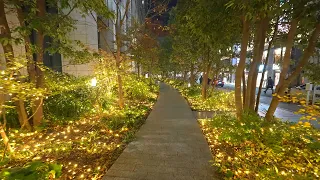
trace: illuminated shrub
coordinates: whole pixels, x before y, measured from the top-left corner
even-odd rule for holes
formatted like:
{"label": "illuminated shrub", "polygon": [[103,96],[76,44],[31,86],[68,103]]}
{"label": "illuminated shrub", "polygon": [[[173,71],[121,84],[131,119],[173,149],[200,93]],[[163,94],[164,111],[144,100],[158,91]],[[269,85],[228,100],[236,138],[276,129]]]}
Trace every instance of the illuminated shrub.
{"label": "illuminated shrub", "polygon": [[293,125],[291,124],[280,122],[271,123],[264,120],[255,115],[245,114],[240,122],[234,116],[225,114],[215,116],[212,120],[201,120],[200,123],[207,139],[210,144],[214,159],[214,165],[218,166],[222,172],[226,174],[228,178],[245,179],[319,179],[320,145],[319,139],[320,137],[319,131],[302,124]]}
{"label": "illuminated shrub", "polygon": [[45,118],[51,121],[60,122],[61,122],[73,119],[77,119],[86,113],[90,112],[92,110],[93,106],[92,99],[94,98],[89,96],[93,95],[92,94],[89,89],[84,87],[85,88],[74,89],[76,90],[66,91],[61,93],[50,97],[44,101],[44,108]]}
{"label": "illuminated shrub", "polygon": [[125,77],[124,88],[126,97],[132,100],[145,100],[151,97],[152,97],[153,93],[157,91],[158,90],[158,86],[155,85],[153,80],[141,78],[141,79],[136,78],[134,75],[129,76]]}
{"label": "illuminated shrub", "polygon": [[0,178],[5,180],[8,179],[8,180],[13,179],[24,179],[26,180],[31,179],[29,180],[38,179],[50,179],[59,178],[61,175],[62,166],[57,164],[50,164],[44,163],[40,161],[34,161],[29,163],[23,167],[19,167],[8,169],[4,169],[1,171]]}

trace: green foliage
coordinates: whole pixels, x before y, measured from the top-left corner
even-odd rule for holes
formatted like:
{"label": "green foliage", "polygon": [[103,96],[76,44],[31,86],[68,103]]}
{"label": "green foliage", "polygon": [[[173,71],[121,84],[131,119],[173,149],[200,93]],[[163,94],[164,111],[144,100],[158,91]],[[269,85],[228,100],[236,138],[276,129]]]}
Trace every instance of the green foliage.
{"label": "green foliage", "polygon": [[[212,67],[215,74],[219,74],[223,69],[221,61],[222,57],[228,57],[232,54],[231,47],[239,41],[241,25],[239,19],[238,21],[236,11],[230,9],[225,7],[228,0],[213,1],[201,0],[193,0],[189,1],[179,1],[176,8],[174,10],[174,24],[172,25],[173,45],[173,54],[175,66],[175,70],[179,70],[183,71],[192,69],[192,71],[203,71],[203,67],[211,64]],[[212,14],[214,11],[214,17]]]}
{"label": "green foliage", "polygon": [[149,110],[149,106],[150,102],[155,102],[157,93],[159,90],[159,86],[153,83],[154,81],[149,79],[141,78],[138,79],[135,75],[130,75],[125,77],[124,87],[127,100],[131,102],[127,104],[124,109],[112,109],[112,111],[108,111],[105,116],[102,120],[107,126],[109,128],[113,130],[118,130],[122,128],[137,129],[144,123],[145,117],[146,112]]}
{"label": "green foliage", "polygon": [[[305,74],[311,82],[316,84],[320,84],[320,76],[318,72],[320,67],[320,65],[315,63],[312,63],[308,64],[305,68]],[[315,58],[317,58],[316,56]],[[318,55],[319,57],[319,54]]]}
{"label": "green foliage", "polygon": [[[234,111],[235,104],[234,101],[234,92],[231,91],[231,92],[220,90],[213,90],[210,94],[210,96],[206,99],[202,109],[210,109],[216,111]],[[200,107],[198,108],[201,108],[201,104]]]}
{"label": "green foliage", "polygon": [[148,111],[148,107],[143,105],[138,106],[132,107],[134,106],[128,107],[124,109],[119,110],[115,110],[112,115],[108,115],[106,116],[102,119],[109,129],[116,130],[120,130],[121,128],[138,129],[144,122],[145,118],[144,114]]}
{"label": "green foliage", "polygon": [[157,92],[158,90],[158,86],[154,84],[154,79],[138,78],[134,75],[124,76],[124,86],[125,94],[126,98],[131,99],[129,100],[141,101],[145,100],[149,98],[153,98],[154,92]]}
{"label": "green foliage", "polygon": [[214,164],[219,167],[221,171],[227,174],[229,178],[244,179],[268,179],[272,178],[279,179],[314,179],[318,178],[320,157],[319,139],[320,138],[318,130],[300,125],[296,125],[280,122],[269,123],[256,115],[248,114],[244,114],[240,122],[233,115],[227,114],[216,115],[212,120],[200,120],[202,125],[207,139],[214,154]]}
{"label": "green foliage", "polygon": [[[44,161],[49,161],[53,160],[66,167],[62,169],[61,179],[71,178],[78,178],[83,174],[84,178],[90,179],[97,175],[100,176],[105,173],[106,162],[110,165],[117,154],[125,144],[131,141],[135,138],[135,133],[145,121],[148,113],[156,100],[157,94],[159,88],[154,82],[149,79],[139,79],[135,80],[134,76],[128,75],[135,84],[130,84],[133,86],[139,82],[136,89],[142,88],[147,90],[145,95],[141,95],[140,92],[132,91],[133,96],[141,99],[130,98],[126,99],[126,103],[124,109],[119,109],[116,101],[111,101],[110,97],[117,97],[113,92],[109,94],[102,89],[117,89],[114,84],[108,88],[103,88],[104,84],[98,81],[103,77],[98,77],[97,86],[92,87],[88,84],[90,78],[75,78],[59,74],[56,78],[59,79],[61,84],[65,84],[66,89],[57,88],[57,94],[55,90],[51,89],[54,95],[45,99],[44,106],[44,110],[46,118],[51,124],[43,129],[33,132],[28,132],[24,133],[17,130],[9,129],[8,136],[15,150],[14,154],[5,156],[3,161],[0,162],[3,168],[14,167],[18,164],[24,164],[34,158]],[[50,168],[44,165],[40,167],[57,177],[60,175],[58,170],[53,171],[57,166],[49,164]],[[96,106],[95,102],[101,102],[103,101],[110,101],[108,106]],[[3,154],[4,144],[0,144],[0,154]],[[24,170],[18,173],[19,177],[28,173]],[[8,171],[5,179],[12,179]],[[37,179],[35,171],[30,179]],[[67,168],[72,168],[73,172],[69,172]],[[92,174],[94,169],[97,174]],[[50,179],[46,177],[39,179]],[[100,111],[93,110],[103,109]]]}
{"label": "green foliage", "polygon": [[44,102],[44,110],[45,118],[48,120],[56,122],[65,122],[69,120],[76,119],[78,119],[86,113],[90,112],[93,108],[93,100],[92,94],[89,88],[88,87],[84,87],[78,89],[62,92],[53,96],[51,96],[47,99]]}
{"label": "green foliage", "polygon": [[11,180],[9,179],[22,180],[38,180],[59,178],[61,175],[62,166],[57,164],[51,164],[44,163],[40,161],[34,161],[29,163],[23,167],[17,167],[9,169],[3,169],[1,173],[0,178]]}
{"label": "green foliage", "polygon": [[192,87],[187,87],[186,83],[182,81],[176,81],[170,80],[172,81],[168,81],[168,83],[179,90],[184,97],[186,97],[190,104],[193,110],[200,111],[222,111],[233,112],[235,107],[234,96],[234,92],[220,89],[212,89],[212,87],[211,86],[208,95],[209,93],[209,95],[205,101],[201,96],[201,89],[200,85],[196,85]]}
{"label": "green foliage", "polygon": [[173,46],[173,40],[171,36],[168,36],[160,40],[160,46],[159,67],[161,72],[167,72],[178,71],[179,69],[179,67],[177,63],[173,61],[172,52],[173,54],[173,49],[172,44]]}
{"label": "green foliage", "polygon": [[158,70],[159,56],[159,44],[154,34],[148,29],[144,26],[140,27],[142,25],[135,23],[132,28],[129,34],[128,33],[128,38],[130,38],[132,42],[130,45],[130,54],[132,55],[132,59],[136,62],[138,66],[142,67],[143,71],[147,72],[152,73],[156,72]]}
{"label": "green foliage", "polygon": [[27,60],[23,57],[15,57],[17,58],[12,58],[10,59],[10,63],[7,64],[8,67],[4,70],[0,71],[0,94],[7,94],[11,96],[12,101],[20,99],[25,100],[33,100],[36,98],[42,97],[46,94],[47,94],[45,90],[42,88],[35,88],[35,84],[31,83],[27,81],[27,77],[19,72],[22,71],[27,65]]}
{"label": "green foliage", "polygon": [[319,155],[320,151],[320,135],[318,130],[311,127],[309,122],[294,124],[286,123],[278,121],[274,122],[269,122],[262,118],[254,114],[244,114],[240,121],[237,119],[233,112],[235,108],[233,92],[225,92],[217,90],[212,91],[208,99],[204,101],[200,96],[201,90],[200,86],[188,87],[184,82],[171,80],[167,82],[176,88],[186,97],[193,108],[197,110],[218,111],[217,115],[211,119],[205,120],[200,120],[200,124],[210,146],[214,159],[213,164],[218,167],[221,172],[224,173],[227,179],[317,179],[319,176],[319,165],[320,159]]}
{"label": "green foliage", "polygon": [[47,70],[46,73],[46,85],[51,95],[44,99],[44,113],[45,119],[49,120],[52,123],[65,123],[70,120],[78,119],[87,113],[92,112],[95,97],[92,89],[88,83],[89,81],[89,77],[83,77],[77,78],[71,75],[54,72]]}

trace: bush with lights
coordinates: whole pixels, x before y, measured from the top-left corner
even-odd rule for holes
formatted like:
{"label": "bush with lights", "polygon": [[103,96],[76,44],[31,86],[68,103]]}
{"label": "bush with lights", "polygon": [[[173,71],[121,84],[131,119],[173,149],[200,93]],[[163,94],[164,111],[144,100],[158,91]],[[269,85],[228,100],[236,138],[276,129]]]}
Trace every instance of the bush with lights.
{"label": "bush with lights", "polygon": [[[242,121],[236,119],[234,112],[235,108],[233,92],[215,90],[210,92],[208,99],[204,101],[201,97],[201,86],[188,87],[181,81],[167,80],[167,82],[180,91],[190,103],[194,110],[201,111],[214,111],[216,115],[211,119],[199,119],[200,125],[207,140],[213,155],[213,164],[218,167],[221,172],[225,174],[227,179],[319,179],[320,145],[320,135],[319,130],[313,128],[309,122],[299,122],[298,124],[281,122],[282,121],[269,122],[255,114],[248,113],[243,115]],[[295,96],[287,96],[280,99],[285,102],[300,102],[302,108],[297,113],[303,114],[302,120],[315,120],[319,115],[319,105],[306,106],[306,101]]]}
{"label": "bush with lights", "polygon": [[310,127],[307,123],[291,124],[279,121],[273,122],[268,122],[256,115],[245,114],[240,122],[235,116],[228,114],[215,115],[211,120],[200,120],[200,123],[212,151],[214,160],[214,165],[218,167],[225,174],[227,178],[234,179],[301,179],[319,179],[320,145],[320,134],[318,130]]}
{"label": "bush with lights", "polygon": [[234,92],[230,91],[226,91],[219,89],[214,89],[211,87],[209,87],[207,100],[203,100],[201,96],[201,86],[199,85],[195,85],[189,88],[187,82],[176,80],[166,80],[166,82],[175,88],[179,90],[182,95],[188,100],[192,109],[198,111],[213,111],[217,112],[221,111],[223,112],[227,111],[230,112],[234,112],[235,110],[234,96]]}
{"label": "bush with lights", "polygon": [[[35,179],[50,179],[59,177],[63,179],[94,179],[101,178],[104,174],[105,170],[111,166],[113,162],[125,147],[127,143],[133,140],[135,133],[145,121],[148,113],[156,100],[159,87],[153,83],[149,79],[139,78],[131,74],[127,74],[124,79],[126,103],[123,109],[119,108],[117,104],[117,98],[115,78],[115,72],[105,68],[95,71],[94,76],[86,77],[75,77],[70,75],[53,72],[49,70],[46,71],[46,85],[47,89],[44,101],[44,109],[45,123],[33,131],[21,131],[18,126],[7,126],[7,132],[12,152],[6,151],[4,145],[0,144],[0,154],[2,155],[0,163],[1,171],[0,178],[5,179],[14,179],[18,177],[24,179],[28,178]],[[15,113],[15,109],[11,108],[12,114],[6,112],[7,120],[16,119]]]}

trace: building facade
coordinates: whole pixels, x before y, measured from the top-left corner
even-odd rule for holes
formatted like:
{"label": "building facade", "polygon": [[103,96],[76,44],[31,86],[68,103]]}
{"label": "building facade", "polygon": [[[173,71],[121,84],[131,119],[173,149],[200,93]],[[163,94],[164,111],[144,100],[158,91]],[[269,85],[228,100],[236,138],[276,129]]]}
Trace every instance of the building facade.
{"label": "building facade", "polygon": [[[68,34],[68,38],[74,43],[74,48],[78,49],[76,41],[81,42],[86,48],[92,51],[104,50],[110,53],[114,53],[115,49],[115,19],[101,20],[94,12],[86,14],[82,13],[78,9],[74,9],[69,15],[75,22],[75,29]],[[70,59],[59,54],[52,54],[46,53],[43,60],[45,65],[56,71],[71,74],[77,76],[91,75],[94,69],[94,65],[92,62],[88,63],[76,63]],[[126,34],[133,21],[143,21],[142,17],[144,14],[145,4],[144,0],[131,0],[127,14],[126,14],[122,33]],[[19,26],[20,26],[16,11],[11,10],[15,8],[7,8],[5,13],[11,30]],[[13,46],[15,56],[25,55],[25,49],[24,44]],[[114,0],[105,0],[106,8],[115,13],[117,7]],[[124,8],[127,0],[121,0],[119,7],[122,14],[125,12]],[[107,28],[103,29],[99,28],[99,21],[103,21]],[[46,49],[48,42],[51,42],[50,37],[45,37],[44,43]],[[47,13],[56,13],[58,12],[54,9],[47,8]],[[32,32],[31,39],[31,43],[35,42],[36,34]],[[0,56],[0,61],[2,65],[5,65],[5,61],[4,56]],[[2,45],[0,43],[0,54],[4,54]],[[65,9],[62,13],[66,14],[71,10]],[[0,66],[0,70],[5,68],[5,66]]]}
{"label": "building facade", "polygon": [[[278,85],[281,71],[281,67],[282,61],[283,60],[286,49],[285,47],[273,47],[270,49],[268,62],[266,66],[266,70],[265,75],[263,81],[263,87],[265,87],[266,86],[267,78],[271,77],[274,81],[275,86]],[[302,50],[301,50],[297,48],[292,48],[291,53],[291,62],[288,73],[290,74],[295,68],[296,65],[299,61],[303,54]],[[263,53],[262,62],[262,63],[259,67],[257,81],[257,87],[259,87],[262,75],[262,74],[268,51],[266,46],[265,49]],[[309,82],[307,78],[305,77],[303,73],[301,73],[290,85],[290,87],[294,87],[297,86],[302,85]],[[235,72],[230,72],[232,73],[227,74],[227,82],[230,83],[235,83]],[[311,63],[315,63],[319,64],[320,60],[318,55],[314,55],[314,56],[310,58],[309,62]],[[235,68],[238,64],[240,59],[237,57],[235,57],[230,59],[230,62]],[[247,79],[249,71],[247,68],[245,71],[245,75],[246,79]],[[246,63],[248,65],[250,64],[250,60],[251,59],[247,58]]]}

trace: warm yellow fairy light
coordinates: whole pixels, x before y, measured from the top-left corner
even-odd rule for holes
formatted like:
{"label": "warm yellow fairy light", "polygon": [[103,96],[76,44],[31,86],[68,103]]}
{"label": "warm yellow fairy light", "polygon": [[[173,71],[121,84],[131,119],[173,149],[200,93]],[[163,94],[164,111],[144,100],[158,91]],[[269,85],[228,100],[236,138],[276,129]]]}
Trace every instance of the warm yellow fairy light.
{"label": "warm yellow fairy light", "polygon": [[38,160],[41,159],[41,158],[42,157],[38,156],[32,159]]}

